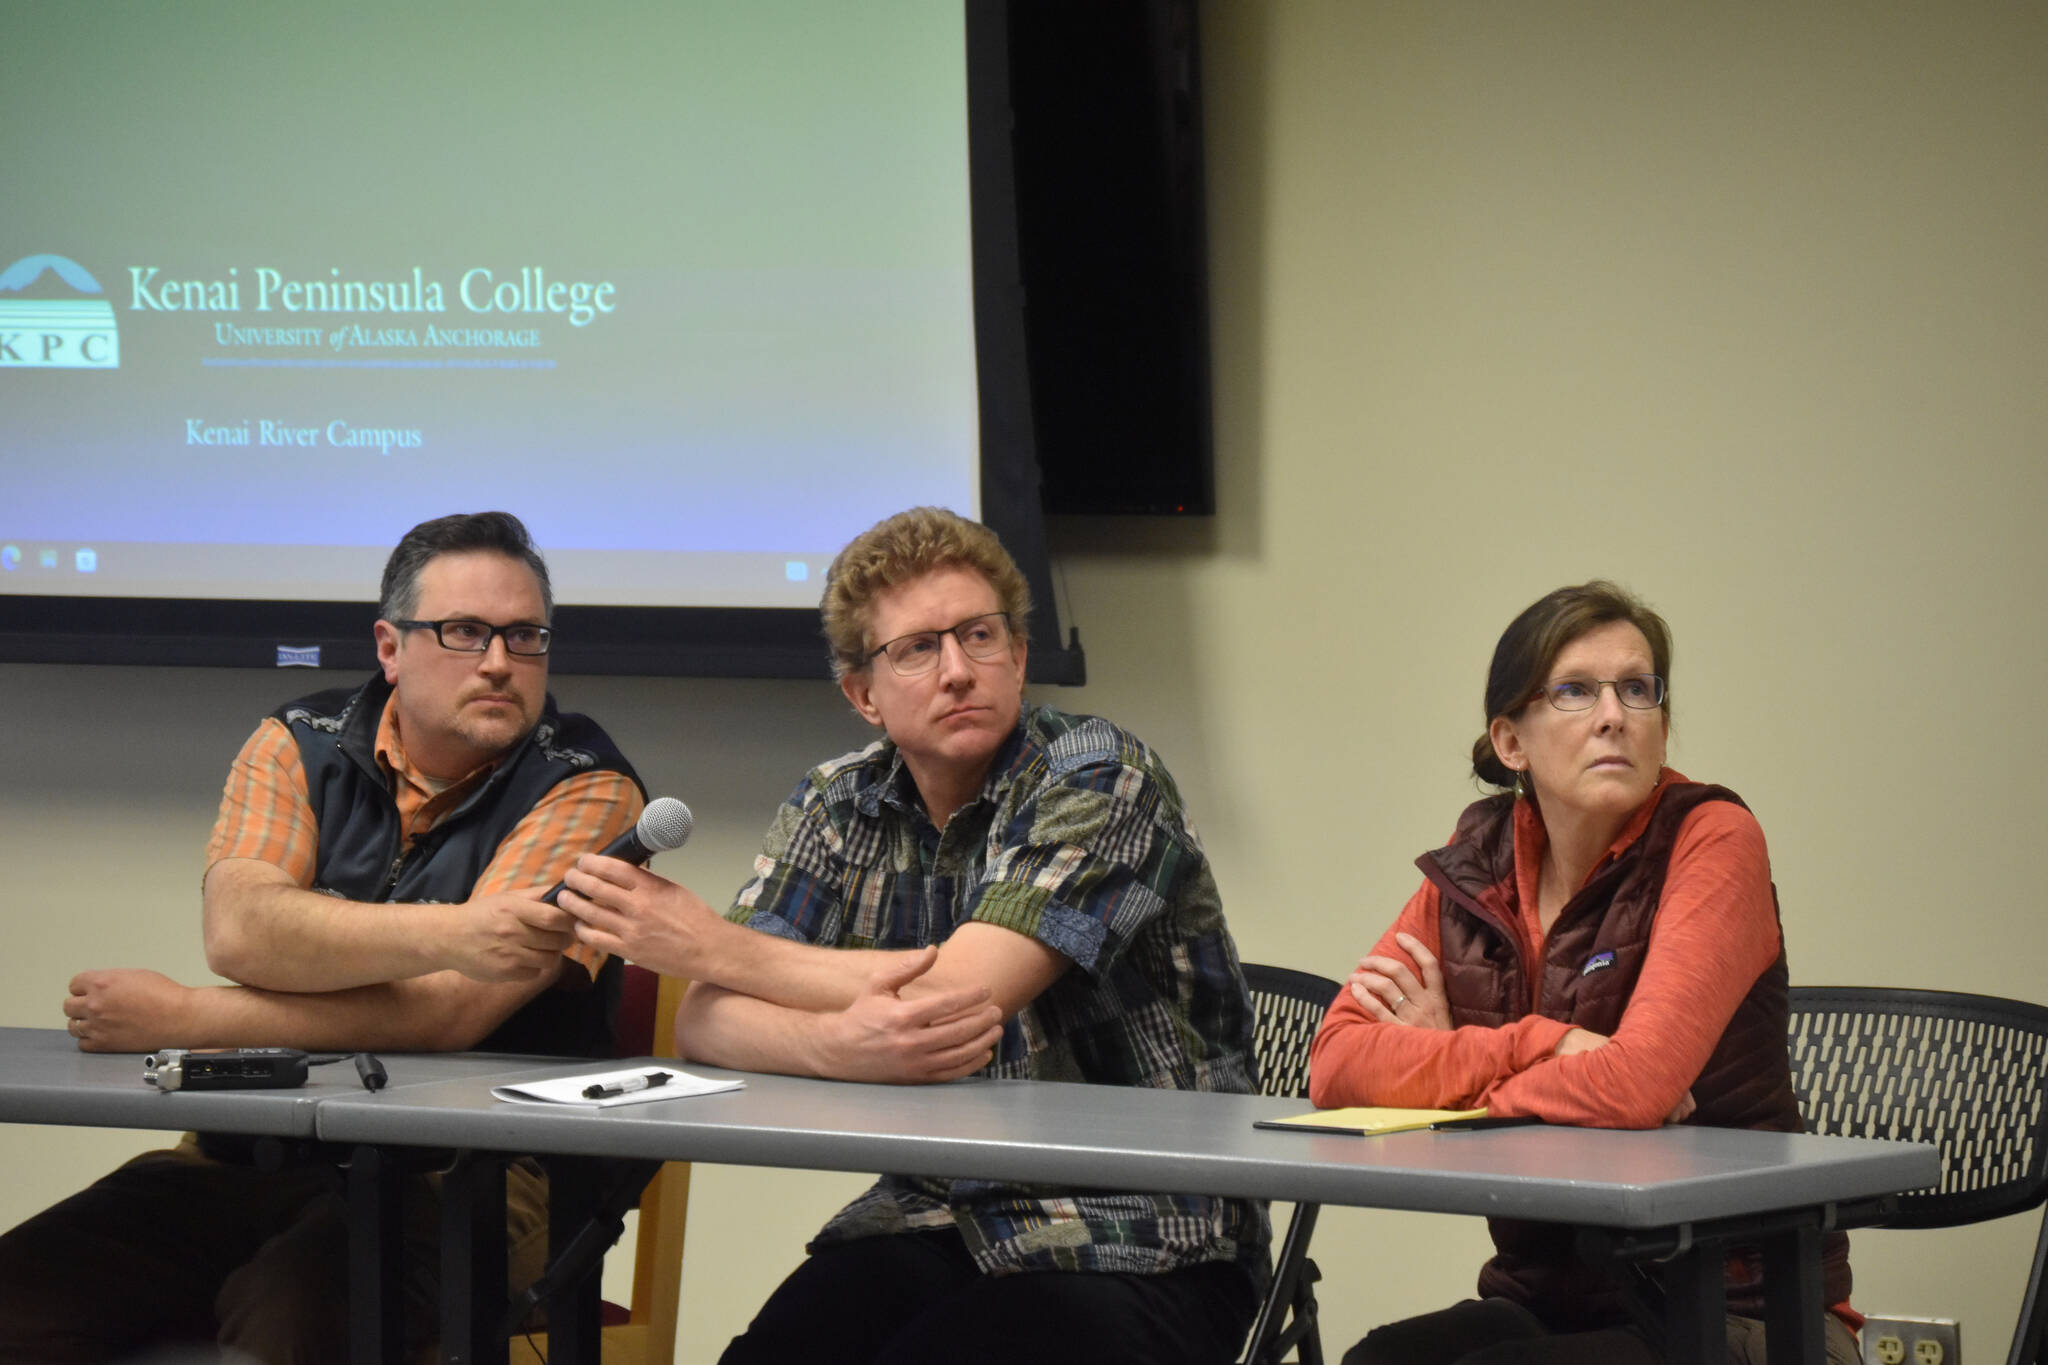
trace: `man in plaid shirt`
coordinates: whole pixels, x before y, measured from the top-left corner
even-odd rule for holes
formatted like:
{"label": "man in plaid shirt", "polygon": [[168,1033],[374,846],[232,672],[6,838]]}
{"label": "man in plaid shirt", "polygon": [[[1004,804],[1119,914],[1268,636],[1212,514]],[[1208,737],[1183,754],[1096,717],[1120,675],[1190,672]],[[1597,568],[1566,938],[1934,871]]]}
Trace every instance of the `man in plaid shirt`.
{"label": "man in plaid shirt", "polygon": [[[1254,1089],[1251,1007],[1210,869],[1171,775],[1141,742],[1107,721],[1023,705],[1027,585],[992,533],[951,513],[929,508],[898,514],[861,535],[834,560],[822,607],[843,694],[886,738],[814,769],[778,813],[749,882],[724,920],[683,887],[617,861],[586,856],[568,876],[583,941],[694,980],[676,1028],[686,1056],[735,1068],[903,1083],[970,1075],[1244,1092]],[[1262,1204],[1199,1194],[1131,1194],[889,1175],[835,1217],[725,1358],[729,1361],[1225,1361],[1235,1359],[1267,1272],[1268,1225]]]}
{"label": "man in plaid shirt", "polygon": [[[202,895],[208,963],[235,985],[187,987],[153,971],[121,968],[80,972],[63,1007],[69,1030],[85,1051],[140,1052],[160,1047],[292,1046],[316,1051],[497,1049],[581,1055],[604,1044],[616,964],[573,937],[568,915],[536,899],[580,849],[603,845],[636,822],[644,797],[632,768],[593,722],[557,712],[546,690],[551,604],[545,565],[517,518],[503,512],[445,517],[412,528],[388,559],[375,634],[380,670],[368,682],[292,702],[259,725],[233,763],[208,851]],[[189,1135],[178,1149],[146,1154],[0,1238],[0,1360],[121,1360],[152,1344],[217,1341],[234,1358],[268,1362],[338,1360],[346,1356],[347,1235],[339,1171],[327,1160],[265,1162],[249,1139]],[[432,1335],[439,1185],[421,1176],[408,1191],[407,1268],[412,1332]],[[538,1277],[546,1254],[546,1183],[535,1162],[507,1169],[508,1229],[515,1289]]]}

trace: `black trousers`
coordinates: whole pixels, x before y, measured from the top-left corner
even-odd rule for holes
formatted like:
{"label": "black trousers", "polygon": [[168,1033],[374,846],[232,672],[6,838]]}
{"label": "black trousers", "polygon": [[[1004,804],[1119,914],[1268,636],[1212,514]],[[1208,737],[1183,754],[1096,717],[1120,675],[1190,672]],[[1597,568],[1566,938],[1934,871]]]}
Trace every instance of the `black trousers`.
{"label": "black trousers", "polygon": [[958,1231],[946,1229],[873,1237],[821,1248],[788,1277],[722,1357],[723,1365],[843,1365],[959,1365],[1085,1365],[1096,1361],[1128,1365],[1225,1365],[1236,1358],[1257,1307],[1250,1279],[1239,1267],[1215,1262],[1161,1275],[1050,1271],[989,1277],[976,1268]]}
{"label": "black trousers", "polygon": [[[1465,1301],[1450,1308],[1378,1327],[1344,1355],[1342,1365],[1663,1365],[1662,1356],[1638,1329],[1623,1326],[1591,1331],[1558,1333],[1550,1331],[1526,1308],[1503,1297]],[[1764,1365],[1766,1355],[1763,1325],[1758,1320],[1730,1315],[1727,1320],[1728,1359],[1732,1365]],[[1829,1313],[1824,1331],[1830,1365],[1856,1365],[1861,1356],[1854,1335],[1841,1320]]]}
{"label": "black trousers", "polygon": [[[315,1161],[272,1172],[209,1158],[189,1138],[176,1149],[147,1153],[0,1236],[0,1361],[10,1365],[66,1365],[124,1360],[171,1345],[217,1345],[267,1365],[323,1365],[347,1360],[348,1233],[342,1173]],[[438,1324],[439,1176],[408,1177],[404,1229],[404,1303],[409,1340],[431,1342]],[[536,1163],[518,1162],[507,1169],[508,1275],[514,1289],[530,1284],[546,1262],[547,1184]]]}

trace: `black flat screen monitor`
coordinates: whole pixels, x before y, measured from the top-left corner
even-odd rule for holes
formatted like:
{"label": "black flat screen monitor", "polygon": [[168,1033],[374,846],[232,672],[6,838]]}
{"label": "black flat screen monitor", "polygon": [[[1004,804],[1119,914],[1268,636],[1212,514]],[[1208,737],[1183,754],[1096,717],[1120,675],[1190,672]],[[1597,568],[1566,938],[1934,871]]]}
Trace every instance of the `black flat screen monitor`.
{"label": "black flat screen monitor", "polygon": [[408,525],[449,511],[506,508],[524,518],[549,558],[557,590],[561,671],[800,677],[825,672],[814,609],[829,556],[857,530],[906,505],[943,504],[996,526],[1034,583],[1033,677],[1079,682],[1081,653],[1061,638],[1045,559],[1015,213],[1008,5],[978,0],[666,0],[659,4],[389,3],[313,6],[220,0],[162,5],[17,7],[8,14],[4,65],[12,117],[0,125],[7,203],[0,232],[0,659],[61,662],[366,667],[382,558]]}

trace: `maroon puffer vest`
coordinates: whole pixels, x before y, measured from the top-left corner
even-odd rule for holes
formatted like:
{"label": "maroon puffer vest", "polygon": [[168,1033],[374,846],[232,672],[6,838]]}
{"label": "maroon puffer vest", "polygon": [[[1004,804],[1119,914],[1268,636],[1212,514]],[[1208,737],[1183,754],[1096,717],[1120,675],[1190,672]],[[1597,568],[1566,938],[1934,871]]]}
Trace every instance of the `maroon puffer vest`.
{"label": "maroon puffer vest", "polygon": [[[1665,789],[1643,835],[1598,871],[1561,911],[1546,940],[1536,993],[1514,931],[1518,916],[1513,843],[1513,796],[1503,795],[1475,802],[1461,816],[1454,843],[1416,860],[1441,893],[1441,961],[1454,1024],[1500,1026],[1533,1012],[1605,1035],[1616,1032],[1641,972],[1673,848],[1686,815],[1707,800],[1742,801],[1726,788],[1679,781]],[[1778,957],[1751,986],[1691,1090],[1698,1109],[1688,1123],[1779,1131],[1801,1129],[1787,1055],[1787,967],[1781,941]],[[1610,1325],[1628,1320],[1612,1272],[1580,1261],[1569,1226],[1495,1219],[1488,1222],[1498,1253],[1480,1272],[1479,1293],[1519,1301],[1559,1331]],[[1762,1316],[1761,1262],[1753,1248],[1730,1255],[1727,1268],[1728,1310],[1749,1317]],[[1851,1286],[1846,1235],[1835,1233],[1824,1239],[1824,1292],[1829,1304],[1847,1302]]]}

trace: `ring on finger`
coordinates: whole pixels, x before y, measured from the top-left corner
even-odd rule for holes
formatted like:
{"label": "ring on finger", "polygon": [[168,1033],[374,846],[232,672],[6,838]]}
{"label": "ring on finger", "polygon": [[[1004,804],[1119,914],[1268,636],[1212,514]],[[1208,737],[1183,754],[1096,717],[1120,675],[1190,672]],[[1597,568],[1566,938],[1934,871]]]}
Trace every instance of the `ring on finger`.
{"label": "ring on finger", "polygon": [[1395,1000],[1390,1007],[1391,1009],[1398,1010],[1401,1004],[1405,1003],[1408,998],[1405,994],[1400,994]]}

